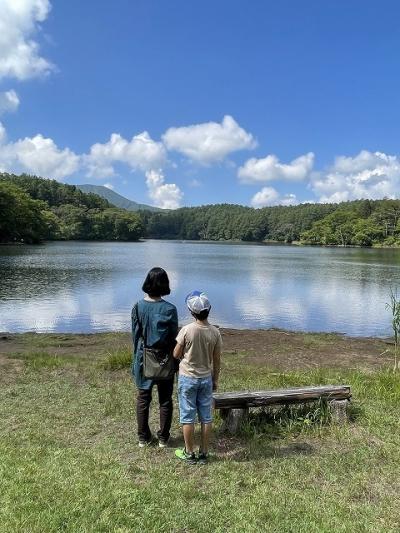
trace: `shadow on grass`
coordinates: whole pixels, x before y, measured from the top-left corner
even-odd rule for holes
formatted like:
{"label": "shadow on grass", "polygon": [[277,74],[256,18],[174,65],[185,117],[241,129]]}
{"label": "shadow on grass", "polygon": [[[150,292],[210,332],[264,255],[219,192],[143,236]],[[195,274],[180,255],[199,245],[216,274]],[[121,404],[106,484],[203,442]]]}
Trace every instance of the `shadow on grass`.
{"label": "shadow on grass", "polygon": [[219,434],[214,444],[216,454],[213,460],[221,461],[252,462],[269,458],[289,458],[299,456],[309,456],[315,453],[315,447],[307,441],[288,442],[269,438],[254,438],[250,439],[244,435],[239,435],[234,437],[223,434]]}
{"label": "shadow on grass", "polygon": [[[264,408],[256,408],[250,411],[248,420],[242,424],[237,433],[233,436],[223,431],[220,426],[216,431],[217,436],[216,443],[219,458],[240,461],[252,461],[272,457],[290,457],[302,455],[313,455],[316,451],[316,447],[308,442],[311,438],[328,433],[334,423],[327,402],[319,401],[312,404],[303,404]],[[350,404],[348,415],[349,422],[355,421],[362,413],[362,409],[358,406]]]}
{"label": "shadow on grass", "polygon": [[353,402],[350,402],[347,411],[348,420],[350,423],[354,423],[364,415],[364,410],[362,406]]}

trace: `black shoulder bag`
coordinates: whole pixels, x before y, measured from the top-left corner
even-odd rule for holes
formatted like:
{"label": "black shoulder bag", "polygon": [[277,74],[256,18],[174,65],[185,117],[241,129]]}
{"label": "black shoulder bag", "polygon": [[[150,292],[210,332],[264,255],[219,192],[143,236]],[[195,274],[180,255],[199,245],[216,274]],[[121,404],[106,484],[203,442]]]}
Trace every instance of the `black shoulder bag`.
{"label": "black shoulder bag", "polygon": [[144,378],[158,381],[172,379],[175,371],[175,366],[174,359],[171,353],[167,349],[151,348],[147,347],[146,337],[139,317],[138,308],[138,303],[134,307],[137,321],[139,328],[139,334],[143,341],[143,374]]}

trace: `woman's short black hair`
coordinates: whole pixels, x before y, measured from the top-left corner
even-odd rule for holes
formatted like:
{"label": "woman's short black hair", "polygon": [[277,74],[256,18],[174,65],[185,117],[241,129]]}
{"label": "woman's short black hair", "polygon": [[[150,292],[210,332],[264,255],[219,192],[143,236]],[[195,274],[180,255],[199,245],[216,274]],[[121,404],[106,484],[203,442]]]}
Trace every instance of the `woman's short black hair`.
{"label": "woman's short black hair", "polygon": [[166,271],[159,267],[153,267],[148,273],[144,281],[142,288],[143,292],[147,294],[152,297],[159,297],[170,294],[169,278]]}

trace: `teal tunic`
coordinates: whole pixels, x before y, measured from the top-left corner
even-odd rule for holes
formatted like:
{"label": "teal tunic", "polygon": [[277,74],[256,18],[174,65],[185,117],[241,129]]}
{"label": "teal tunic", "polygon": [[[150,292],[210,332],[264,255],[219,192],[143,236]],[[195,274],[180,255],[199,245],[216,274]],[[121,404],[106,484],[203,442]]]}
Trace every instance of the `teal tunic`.
{"label": "teal tunic", "polygon": [[[147,347],[162,348],[167,349],[172,351],[175,345],[175,341],[178,331],[178,319],[176,307],[172,304],[162,299],[159,301],[152,302],[143,299],[138,302],[138,315],[146,341]],[[140,329],[134,308],[131,313],[132,323],[133,354],[132,371],[133,377],[138,388],[145,389],[149,389],[152,385],[154,381],[143,378],[143,340],[140,335]]]}

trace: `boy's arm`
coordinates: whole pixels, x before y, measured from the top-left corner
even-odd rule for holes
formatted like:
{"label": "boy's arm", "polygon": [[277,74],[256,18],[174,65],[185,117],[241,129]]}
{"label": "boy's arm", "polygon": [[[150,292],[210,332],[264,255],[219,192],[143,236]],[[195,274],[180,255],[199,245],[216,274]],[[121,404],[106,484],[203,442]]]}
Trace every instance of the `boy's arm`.
{"label": "boy's arm", "polygon": [[215,353],[214,351],[213,358],[213,372],[212,376],[213,384],[213,391],[216,391],[218,387],[218,382],[220,370],[220,352]]}
{"label": "boy's arm", "polygon": [[173,353],[173,357],[177,359],[181,359],[183,355],[184,347],[184,346],[178,343],[175,346]]}
{"label": "boy's arm", "polygon": [[220,361],[222,346],[222,340],[220,334],[217,342],[214,348],[213,355],[213,371],[212,375],[213,385],[213,390],[216,391],[218,387],[218,383],[220,371]]}
{"label": "boy's arm", "polygon": [[185,339],[185,335],[186,331],[184,326],[179,332],[176,338],[176,344],[173,353],[173,357],[177,359],[181,359],[183,357],[184,351]]}

